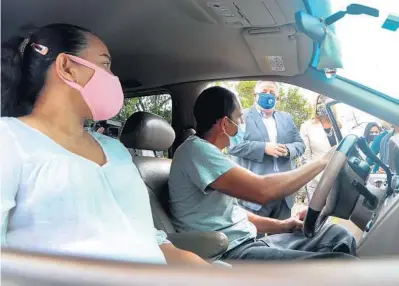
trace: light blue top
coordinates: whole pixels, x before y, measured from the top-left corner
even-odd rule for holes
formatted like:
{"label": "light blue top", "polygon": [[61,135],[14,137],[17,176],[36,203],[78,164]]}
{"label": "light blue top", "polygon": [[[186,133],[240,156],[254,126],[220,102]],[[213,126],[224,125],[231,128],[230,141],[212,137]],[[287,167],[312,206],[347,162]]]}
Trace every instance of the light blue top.
{"label": "light blue top", "polygon": [[177,149],[172,162],[171,171],[169,180],[170,204],[174,225],[178,231],[182,232],[189,231],[220,231],[227,235],[229,242],[229,250],[249,239],[256,237],[256,229],[254,225],[248,221],[247,213],[238,203],[237,199],[222,193],[209,187],[217,178],[224,174],[237,165],[233,162],[215,146],[204,140],[196,136],[191,136]]}
{"label": "light blue top", "polygon": [[0,123],[1,140],[0,144],[1,208],[2,212],[1,231],[2,246],[47,252],[83,255],[147,263],[166,264],[165,258],[158,245],[168,243],[165,233],[156,231],[153,224],[148,194],[144,183],[128,152],[120,142],[109,137],[96,133],[91,134],[101,145],[108,161],[102,166],[68,151],[37,130],[32,128],[15,118],[1,118]]}

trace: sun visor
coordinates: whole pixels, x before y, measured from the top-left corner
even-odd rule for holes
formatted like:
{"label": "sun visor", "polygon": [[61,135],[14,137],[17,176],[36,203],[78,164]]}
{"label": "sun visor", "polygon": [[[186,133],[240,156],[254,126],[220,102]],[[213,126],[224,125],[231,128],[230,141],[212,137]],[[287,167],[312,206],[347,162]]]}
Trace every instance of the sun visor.
{"label": "sun visor", "polygon": [[292,25],[285,25],[285,26],[265,28],[254,28],[244,31],[244,37],[262,73],[270,75],[292,76],[303,73],[310,63],[313,49],[312,48],[312,42],[307,39],[303,35],[296,33],[296,28]]}

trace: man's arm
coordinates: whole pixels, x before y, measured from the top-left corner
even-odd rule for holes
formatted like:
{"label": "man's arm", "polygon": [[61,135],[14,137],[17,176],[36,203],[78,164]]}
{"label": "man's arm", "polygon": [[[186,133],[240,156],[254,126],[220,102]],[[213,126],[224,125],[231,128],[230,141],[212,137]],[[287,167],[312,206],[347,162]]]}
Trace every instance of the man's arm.
{"label": "man's arm", "polygon": [[263,204],[272,200],[281,199],[293,194],[317,175],[325,168],[330,156],[331,152],[322,159],[317,160],[292,171],[261,176],[255,174],[241,167],[237,166],[232,168],[220,176],[210,184],[210,187],[228,195],[244,200],[264,205]]}
{"label": "man's arm", "polygon": [[302,221],[297,218],[291,218],[284,220],[280,220],[264,217],[259,216],[248,211],[247,212],[249,221],[254,224],[257,229],[257,233],[262,233],[275,234],[287,232],[291,232],[294,230],[301,229],[303,225]]}
{"label": "man's arm", "polygon": [[204,260],[194,253],[177,248],[171,243],[165,243],[160,245],[160,248],[164,255],[168,265],[177,265],[198,266],[210,266],[210,264]]}
{"label": "man's arm", "polygon": [[246,135],[256,128],[253,121],[250,117],[250,110],[246,110],[244,116],[245,127],[246,125],[245,132],[238,134],[241,142],[234,144],[227,148],[228,154],[233,156],[250,160],[260,163],[262,163],[265,156],[269,155],[265,154],[266,142],[262,141],[263,140],[258,141],[254,140],[246,140],[247,136]]}
{"label": "man's arm", "polygon": [[167,238],[167,234],[163,231],[158,230],[154,228],[155,233],[157,242],[160,248],[163,253],[168,264],[176,264],[199,265],[207,265],[208,263],[197,255],[191,252],[179,249],[174,246]]}
{"label": "man's arm", "polygon": [[290,123],[291,129],[289,132],[291,132],[292,136],[292,142],[290,143],[285,144],[285,145],[289,151],[289,156],[290,160],[292,160],[303,155],[306,147],[304,142],[297,128],[294,123],[291,115],[289,115],[289,119],[288,119]]}
{"label": "man's arm", "polygon": [[255,161],[260,163],[263,162],[265,154],[265,147],[266,143],[265,142],[244,140],[236,145],[228,147],[227,150],[228,154],[234,156],[250,160]]}

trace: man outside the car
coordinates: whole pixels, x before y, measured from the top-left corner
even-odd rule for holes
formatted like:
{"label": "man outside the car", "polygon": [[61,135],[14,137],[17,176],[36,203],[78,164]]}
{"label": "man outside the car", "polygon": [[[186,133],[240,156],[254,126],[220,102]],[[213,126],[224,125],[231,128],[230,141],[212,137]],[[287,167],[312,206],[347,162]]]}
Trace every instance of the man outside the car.
{"label": "man outside the car", "polygon": [[[259,175],[264,175],[288,171],[292,169],[293,160],[303,155],[305,149],[305,145],[293,121],[292,117],[289,113],[277,111],[274,107],[279,100],[279,93],[277,84],[274,82],[265,81],[256,83],[254,93],[255,97],[254,106],[248,110],[244,115],[245,129],[245,133],[228,148],[228,153],[236,158],[233,159],[241,166]],[[264,205],[241,200],[240,203],[244,208],[260,216],[281,219],[288,219],[291,215],[291,209],[294,203],[294,195],[290,195],[284,198],[269,202]]]}

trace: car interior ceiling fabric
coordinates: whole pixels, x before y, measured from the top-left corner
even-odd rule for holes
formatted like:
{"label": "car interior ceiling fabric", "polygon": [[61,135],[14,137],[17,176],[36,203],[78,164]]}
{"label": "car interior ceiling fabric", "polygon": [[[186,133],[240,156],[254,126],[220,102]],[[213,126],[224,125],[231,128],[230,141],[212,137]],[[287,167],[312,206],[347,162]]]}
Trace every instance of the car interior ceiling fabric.
{"label": "car interior ceiling fabric", "polygon": [[[47,0],[26,1],[22,0],[2,2],[2,25],[7,28],[2,31],[2,42],[14,34],[20,34],[20,28],[27,25],[40,26],[54,21],[72,23],[89,29],[100,36],[106,42],[113,54],[113,70],[127,86],[137,87],[137,82],[141,83],[140,89],[156,87],[170,84],[202,80],[213,78],[226,78],[247,75],[258,76],[272,74],[286,76],[301,73],[309,66],[313,51],[312,41],[294,31],[294,12],[298,10],[307,11],[303,0],[281,1],[258,1],[264,8],[252,11],[248,1],[237,0],[233,2],[240,8],[240,13],[246,13],[244,18],[260,25],[246,24],[242,27],[231,27],[225,24],[223,18],[212,11],[205,1],[178,1],[174,0],[156,1],[122,0],[115,2],[103,0],[80,0],[61,1],[49,5]],[[274,70],[268,67],[270,57],[281,56],[284,64],[284,70]],[[112,19],[112,24],[104,25],[103,19]],[[233,4],[232,0],[225,0],[226,3]],[[244,36],[243,31],[252,30]],[[92,13],[94,5],[97,13]]]}

